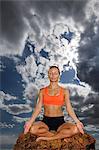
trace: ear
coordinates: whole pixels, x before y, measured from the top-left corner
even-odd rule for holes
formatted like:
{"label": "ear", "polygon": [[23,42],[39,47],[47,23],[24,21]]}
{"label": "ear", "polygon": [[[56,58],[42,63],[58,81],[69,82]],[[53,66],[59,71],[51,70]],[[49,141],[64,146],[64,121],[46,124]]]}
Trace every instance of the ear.
{"label": "ear", "polygon": [[60,81],[60,75],[58,78],[58,81]]}
{"label": "ear", "polygon": [[48,73],[48,80],[50,78]]}

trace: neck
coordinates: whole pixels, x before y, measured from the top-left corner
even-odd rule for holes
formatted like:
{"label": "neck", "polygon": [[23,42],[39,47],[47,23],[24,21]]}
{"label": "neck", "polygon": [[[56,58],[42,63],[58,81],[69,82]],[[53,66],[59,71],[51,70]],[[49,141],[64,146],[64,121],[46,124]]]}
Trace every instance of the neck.
{"label": "neck", "polygon": [[50,83],[49,87],[53,89],[57,88],[58,86],[58,82],[50,82]]}

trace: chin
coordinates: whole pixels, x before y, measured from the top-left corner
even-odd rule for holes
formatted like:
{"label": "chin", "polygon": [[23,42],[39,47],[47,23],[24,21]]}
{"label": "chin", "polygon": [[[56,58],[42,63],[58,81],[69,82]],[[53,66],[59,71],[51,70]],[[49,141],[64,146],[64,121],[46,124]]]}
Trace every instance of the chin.
{"label": "chin", "polygon": [[58,80],[56,79],[50,79],[51,82],[58,82]]}

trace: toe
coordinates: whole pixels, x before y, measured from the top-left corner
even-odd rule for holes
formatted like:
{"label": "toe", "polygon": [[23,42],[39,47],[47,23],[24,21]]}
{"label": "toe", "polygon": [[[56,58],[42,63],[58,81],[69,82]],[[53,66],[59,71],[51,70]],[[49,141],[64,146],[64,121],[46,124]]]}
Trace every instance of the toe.
{"label": "toe", "polygon": [[37,142],[41,139],[39,138],[37,138],[36,141]]}

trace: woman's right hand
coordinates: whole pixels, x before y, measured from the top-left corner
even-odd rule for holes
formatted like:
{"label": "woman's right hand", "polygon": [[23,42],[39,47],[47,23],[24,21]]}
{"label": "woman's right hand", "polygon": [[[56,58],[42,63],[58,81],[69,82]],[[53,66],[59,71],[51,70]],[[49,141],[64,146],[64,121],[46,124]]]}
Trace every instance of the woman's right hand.
{"label": "woman's right hand", "polygon": [[24,126],[24,134],[28,133],[30,128],[32,124],[32,122],[30,120],[26,122]]}
{"label": "woman's right hand", "polygon": [[79,120],[76,124],[78,129],[79,129],[80,133],[84,134],[84,129],[83,131],[84,126],[82,122],[80,121]]}

